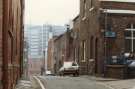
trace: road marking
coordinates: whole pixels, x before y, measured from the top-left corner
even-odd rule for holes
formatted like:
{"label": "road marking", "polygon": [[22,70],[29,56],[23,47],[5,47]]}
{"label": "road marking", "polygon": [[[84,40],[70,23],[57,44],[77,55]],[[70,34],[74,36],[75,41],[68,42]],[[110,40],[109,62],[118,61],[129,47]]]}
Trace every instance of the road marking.
{"label": "road marking", "polygon": [[130,89],[135,89],[135,87],[134,87]]}
{"label": "road marking", "polygon": [[116,89],[106,84],[102,83],[97,83],[104,86],[110,89]]}
{"label": "road marking", "polygon": [[35,75],[34,77],[37,81],[41,87],[41,89],[45,89],[45,88],[42,82],[41,83],[41,79],[40,81]]}

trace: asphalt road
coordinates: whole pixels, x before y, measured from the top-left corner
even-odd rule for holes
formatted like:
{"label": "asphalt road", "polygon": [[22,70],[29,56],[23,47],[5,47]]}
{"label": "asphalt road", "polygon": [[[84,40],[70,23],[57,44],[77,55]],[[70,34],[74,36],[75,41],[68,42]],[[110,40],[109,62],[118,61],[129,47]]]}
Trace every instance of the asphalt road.
{"label": "asphalt road", "polygon": [[107,87],[101,84],[100,84],[97,82],[96,81],[85,78],[79,77],[66,77],[52,76],[54,77],[50,76],[42,77],[44,76],[40,77],[40,79],[44,85],[45,87],[45,89],[111,89]]}

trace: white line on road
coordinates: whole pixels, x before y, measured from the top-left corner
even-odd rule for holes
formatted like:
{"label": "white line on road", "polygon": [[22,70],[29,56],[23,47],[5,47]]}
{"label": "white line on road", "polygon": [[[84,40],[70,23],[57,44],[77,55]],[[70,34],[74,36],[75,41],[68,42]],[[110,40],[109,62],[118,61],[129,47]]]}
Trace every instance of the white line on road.
{"label": "white line on road", "polygon": [[110,89],[116,89],[112,87],[103,83],[97,83],[104,86]]}
{"label": "white line on road", "polygon": [[35,76],[34,77],[37,81],[41,87],[42,89],[46,89],[45,88],[42,82]]}
{"label": "white line on road", "polygon": [[130,89],[135,89],[135,87],[134,87]]}

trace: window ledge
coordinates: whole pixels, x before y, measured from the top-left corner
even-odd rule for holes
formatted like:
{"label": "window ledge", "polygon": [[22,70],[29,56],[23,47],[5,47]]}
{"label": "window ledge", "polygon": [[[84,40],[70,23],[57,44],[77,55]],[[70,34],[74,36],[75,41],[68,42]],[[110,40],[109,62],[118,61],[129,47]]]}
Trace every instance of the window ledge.
{"label": "window ledge", "polygon": [[86,62],[86,60],[82,60],[81,62]]}
{"label": "window ledge", "polygon": [[89,9],[90,12],[94,10],[94,7],[93,7]]}
{"label": "window ledge", "polygon": [[86,20],[86,16],[82,18],[83,21]]}

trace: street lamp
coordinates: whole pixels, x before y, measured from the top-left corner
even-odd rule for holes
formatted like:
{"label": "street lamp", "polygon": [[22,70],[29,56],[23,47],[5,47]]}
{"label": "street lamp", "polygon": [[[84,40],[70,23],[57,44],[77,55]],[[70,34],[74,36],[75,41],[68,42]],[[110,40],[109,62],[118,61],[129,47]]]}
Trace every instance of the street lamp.
{"label": "street lamp", "polygon": [[70,25],[68,23],[66,26],[67,30],[70,30]]}
{"label": "street lamp", "polygon": [[45,71],[45,50],[43,50],[43,66],[41,68],[41,74],[42,76]]}
{"label": "street lamp", "polygon": [[106,52],[107,54],[107,49],[106,44],[107,46],[107,41],[105,35],[106,35],[108,20],[107,22],[108,16],[107,10],[105,10],[105,26],[104,39],[105,51],[105,61],[107,58],[107,56]]}
{"label": "street lamp", "polygon": [[107,43],[106,38],[106,34],[108,22],[107,19],[108,21],[108,14],[106,9],[99,8],[101,9],[99,10],[103,13],[105,13],[105,17],[104,20],[105,20],[104,24],[105,22],[104,27],[105,27],[103,33],[104,31],[104,50],[105,54],[104,52],[105,60],[107,59],[107,54],[105,53],[107,53],[106,49],[107,51],[106,45]]}
{"label": "street lamp", "polygon": [[105,13],[104,21],[105,19],[104,24],[104,28],[105,26],[103,33],[104,31],[104,38],[103,36],[104,40],[104,59],[105,57],[104,66],[104,74],[106,71],[106,67],[105,66],[107,65],[105,65],[107,61],[107,53],[106,49],[107,51],[106,43],[107,45],[106,36],[107,26],[108,20],[107,22],[108,18],[108,14],[106,9],[99,8],[101,9],[99,10],[103,13]]}

